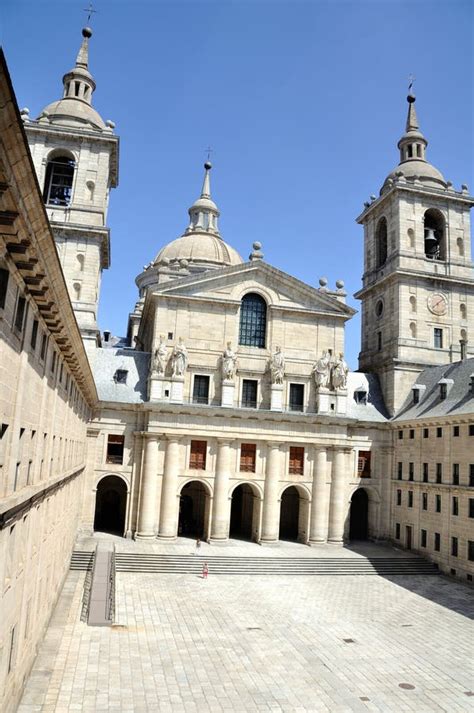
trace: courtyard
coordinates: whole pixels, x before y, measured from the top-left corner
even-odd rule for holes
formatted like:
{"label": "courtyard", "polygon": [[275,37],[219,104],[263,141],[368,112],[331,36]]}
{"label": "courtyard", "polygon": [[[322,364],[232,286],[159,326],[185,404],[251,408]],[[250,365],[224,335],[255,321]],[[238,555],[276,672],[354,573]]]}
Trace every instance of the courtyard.
{"label": "courtyard", "polygon": [[[439,711],[472,711],[474,698],[472,661],[474,634],[472,589],[440,576],[213,576],[212,558],[217,555],[295,557],[361,557],[357,549],[311,548],[287,542],[271,549],[233,540],[225,548],[203,544],[199,557],[210,564],[207,581],[195,574],[117,573],[115,623],[113,627],[89,627],[81,619],[85,572],[69,573],[24,692],[18,713],[68,713],[72,711],[138,713],[157,711]],[[116,545],[117,551],[150,551],[150,546],[101,535],[78,542],[78,548],[89,549],[98,542]],[[155,543],[151,550],[189,554],[194,550],[194,542],[181,537],[175,545]],[[372,557],[407,554],[367,544],[365,554]]]}

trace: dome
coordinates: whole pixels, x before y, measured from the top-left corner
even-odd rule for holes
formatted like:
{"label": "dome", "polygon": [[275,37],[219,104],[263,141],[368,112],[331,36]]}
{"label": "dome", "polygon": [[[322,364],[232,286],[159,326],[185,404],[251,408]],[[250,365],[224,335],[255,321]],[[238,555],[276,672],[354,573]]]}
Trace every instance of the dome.
{"label": "dome", "polygon": [[382,188],[382,192],[387,184],[388,179],[396,180],[397,174],[401,172],[407,181],[419,180],[425,186],[437,188],[446,188],[447,184],[441,172],[431,164],[426,161],[422,160],[411,159],[400,163],[386,178]]}
{"label": "dome", "polygon": [[206,232],[194,232],[185,235],[169,243],[160,250],[153,262],[156,265],[164,261],[179,261],[185,259],[190,263],[190,267],[194,266],[204,268],[210,268],[228,265],[235,265],[242,264],[243,260],[236,250],[226,243],[219,236]]}
{"label": "dome", "polygon": [[97,111],[87,102],[76,99],[69,98],[65,98],[48,105],[41,113],[39,119],[46,116],[51,123],[64,126],[90,128],[101,130],[105,129],[105,123]]}

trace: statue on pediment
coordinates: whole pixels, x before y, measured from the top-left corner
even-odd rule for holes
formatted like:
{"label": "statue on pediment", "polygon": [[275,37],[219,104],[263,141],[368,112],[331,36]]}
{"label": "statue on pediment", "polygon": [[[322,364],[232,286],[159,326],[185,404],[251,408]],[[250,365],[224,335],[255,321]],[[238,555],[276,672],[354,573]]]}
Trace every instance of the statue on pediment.
{"label": "statue on pediment", "polygon": [[322,357],[318,359],[313,368],[313,372],[315,383],[317,388],[329,388],[331,380],[331,360],[330,356],[326,350],[322,353]]}
{"label": "statue on pediment", "polygon": [[283,379],[285,370],[285,361],[284,356],[281,350],[280,346],[276,346],[275,351],[272,355],[270,361],[270,369],[272,385],[273,384],[281,385],[283,383]]}
{"label": "statue on pediment", "polygon": [[332,367],[332,383],[334,389],[347,389],[347,379],[349,368],[345,361],[342,353],[340,353],[338,357],[334,361]]}
{"label": "statue on pediment", "polygon": [[223,379],[229,381],[234,379],[236,368],[237,361],[237,357],[235,353],[232,349],[231,341],[229,341],[223,353],[222,358],[222,373]]}
{"label": "statue on pediment", "polygon": [[164,340],[164,336],[160,334],[160,341],[158,346],[155,350],[153,356],[151,368],[152,375],[153,374],[163,375],[165,370],[166,362],[167,351],[167,347]]}
{"label": "statue on pediment", "polygon": [[182,337],[180,337],[178,343],[174,348],[171,357],[171,364],[172,376],[184,376],[186,369],[188,361],[188,356],[186,348]]}

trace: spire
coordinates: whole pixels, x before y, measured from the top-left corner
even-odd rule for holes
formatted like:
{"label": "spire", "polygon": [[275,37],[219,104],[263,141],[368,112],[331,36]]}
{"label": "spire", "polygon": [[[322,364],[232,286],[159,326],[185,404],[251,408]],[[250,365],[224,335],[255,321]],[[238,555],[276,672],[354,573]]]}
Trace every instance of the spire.
{"label": "spire", "polygon": [[417,116],[415,106],[416,97],[411,93],[407,96],[407,100],[409,105],[406,126],[406,132],[415,131],[419,130],[419,125]]}
{"label": "spire", "polygon": [[398,147],[400,150],[400,163],[416,160],[419,161],[426,161],[425,154],[428,142],[420,131],[418,119],[415,107],[416,96],[410,91],[407,97],[408,106],[408,110],[405,133],[398,142]]}
{"label": "spire", "polygon": [[63,98],[72,99],[87,103],[91,106],[92,100],[92,94],[96,87],[95,82],[88,69],[88,63],[89,41],[92,35],[92,30],[88,27],[82,28],[82,35],[83,39],[77,55],[75,66],[72,70],[65,74],[63,78],[64,90]]}
{"label": "spire", "polygon": [[211,198],[210,181],[210,171],[213,165],[207,160],[204,165],[205,173],[200,197],[189,209],[190,223],[185,234],[194,233],[211,233],[219,237],[218,223],[219,211],[215,203]]}
{"label": "spire", "polygon": [[92,31],[88,26],[82,29],[83,40],[77,56],[76,63],[76,67],[80,67],[88,70],[88,43],[89,39],[92,35]]}

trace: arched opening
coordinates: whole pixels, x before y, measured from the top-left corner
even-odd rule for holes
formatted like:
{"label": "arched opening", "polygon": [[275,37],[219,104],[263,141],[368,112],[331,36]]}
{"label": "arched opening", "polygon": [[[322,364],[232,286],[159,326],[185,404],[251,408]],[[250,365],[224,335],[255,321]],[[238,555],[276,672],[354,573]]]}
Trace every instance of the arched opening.
{"label": "arched opening", "polygon": [[411,313],[416,313],[417,311],[417,302],[416,297],[412,295],[409,299],[410,305],[410,309]]}
{"label": "arched opening", "polygon": [[424,215],[424,236],[425,256],[430,259],[437,260],[446,260],[445,234],[445,223],[444,218],[441,212],[435,209],[428,209]]}
{"label": "arched opening", "polygon": [[236,486],[232,494],[230,521],[230,538],[244,539],[252,541],[257,539],[258,533],[258,519],[259,515],[258,498],[255,493],[253,487],[247,483]]}
{"label": "arched opening", "polygon": [[239,333],[239,344],[242,345],[265,348],[266,332],[266,318],[267,306],[265,301],[260,295],[253,293],[248,293],[242,299],[241,303]]}
{"label": "arched opening", "polygon": [[81,296],[81,284],[77,282],[73,283],[74,300],[79,301]]}
{"label": "arched opening", "polygon": [[279,539],[284,540],[303,542],[307,542],[307,524],[309,500],[299,492],[298,488],[294,486],[289,486],[283,492],[281,496],[279,532]]}
{"label": "arched opening", "polygon": [[105,532],[118,535],[123,536],[125,528],[125,517],[126,507],[127,487],[125,483],[120,477],[111,475],[101,479],[97,486],[95,514],[94,521],[94,531]]}
{"label": "arched opening", "polygon": [[415,246],[415,234],[413,229],[409,228],[407,231],[408,243],[409,247],[414,248]]}
{"label": "arched opening", "polygon": [[210,504],[209,492],[205,485],[199,481],[192,481],[185,484],[181,491],[179,507],[178,535],[188,537],[207,539]]}
{"label": "arched opening", "polygon": [[49,205],[64,206],[68,206],[71,202],[73,181],[75,166],[75,162],[73,157],[65,155],[56,155],[48,161],[46,172],[43,197],[45,204]]}
{"label": "arched opening", "polygon": [[351,540],[366,540],[368,537],[368,522],[369,500],[367,492],[364,488],[359,488],[354,493],[351,500],[350,515],[350,527],[349,536]]}
{"label": "arched opening", "polygon": [[79,252],[76,256],[77,264],[77,269],[82,272],[84,269],[84,264],[85,258],[84,254],[80,253]]}
{"label": "arched opening", "polygon": [[388,245],[388,239],[387,222],[385,218],[386,217],[382,217],[379,222],[377,226],[376,233],[376,267],[380,267],[384,265],[387,259]]}
{"label": "arched opening", "polygon": [[411,322],[409,326],[410,330],[410,334],[411,338],[416,339],[417,335],[417,327],[415,322]]}
{"label": "arched opening", "polygon": [[459,237],[456,242],[457,242],[458,254],[460,256],[464,256],[464,243],[463,238]]}

